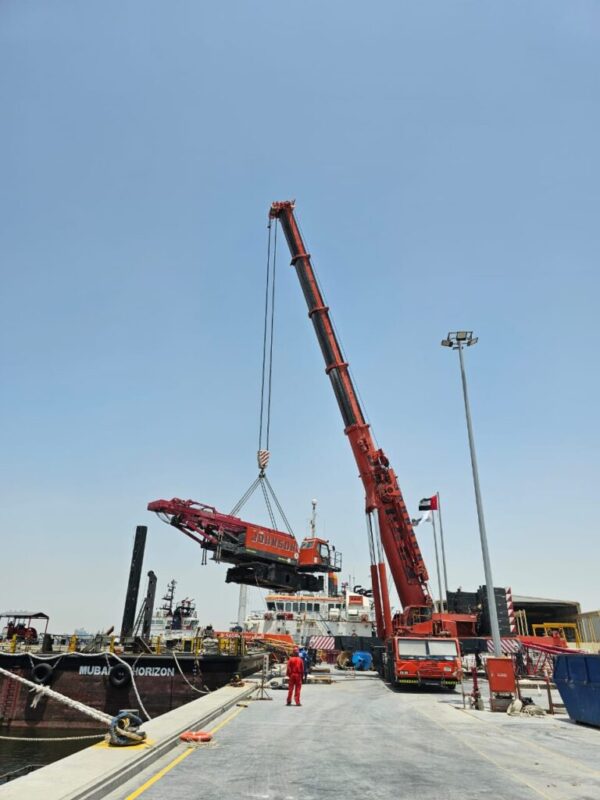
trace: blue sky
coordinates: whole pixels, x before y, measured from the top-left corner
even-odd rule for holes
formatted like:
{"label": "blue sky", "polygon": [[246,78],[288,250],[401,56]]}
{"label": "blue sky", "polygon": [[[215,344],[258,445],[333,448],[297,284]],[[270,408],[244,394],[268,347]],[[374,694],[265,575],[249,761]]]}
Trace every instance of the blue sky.
{"label": "blue sky", "polygon": [[[237,590],[224,582],[224,566],[201,566],[198,547],[145,512],[146,503],[159,497],[187,496],[229,510],[255,476],[267,211],[271,200],[295,197],[300,221],[374,430],[397,472],[411,513],[422,496],[441,491],[451,587],[476,588],[483,580],[457,359],[438,344],[448,330],[474,329],[481,339],[466,357],[494,580],[521,594],[577,599],[585,609],[598,608],[598,423],[597,314],[600,183],[600,8],[594,2],[391,2],[267,3],[5,1],[0,10],[0,126],[2,274],[0,352],[4,388],[0,394],[2,575],[0,606],[47,610],[54,629],[119,627],[135,524],[150,525],[145,566],[158,574],[159,590],[174,576],[183,595],[196,597],[203,621],[224,626],[236,616]],[[344,574],[367,582],[368,560],[361,487],[295,276],[280,248],[270,476],[298,536],[306,534],[311,498],[318,498],[321,529],[345,554]],[[431,574],[434,568],[430,527],[418,533]],[[258,502],[247,513],[266,522]]]}

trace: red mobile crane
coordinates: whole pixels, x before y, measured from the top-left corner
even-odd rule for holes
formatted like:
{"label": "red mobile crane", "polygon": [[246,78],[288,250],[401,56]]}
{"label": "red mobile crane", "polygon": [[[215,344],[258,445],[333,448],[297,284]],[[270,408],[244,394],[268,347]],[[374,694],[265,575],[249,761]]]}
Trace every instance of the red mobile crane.
{"label": "red mobile crane", "polygon": [[213,507],[190,500],[174,498],[170,500],[156,500],[148,504],[148,510],[155,512],[162,520],[175,527],[200,545],[203,550],[212,552],[214,561],[234,564],[227,572],[226,581],[283,591],[320,591],[323,587],[323,577],[312,573],[325,572],[339,572],[341,568],[341,554],[325,540],[314,536],[305,538],[300,547],[292,534],[250,523],[230,514],[222,514]]}
{"label": "red mobile crane", "polygon": [[[292,258],[290,263],[295,267],[332,386],[364,488],[371,563],[371,577],[378,635],[387,642],[388,666],[393,660],[394,666],[391,676],[398,682],[413,682],[414,675],[419,679],[421,667],[409,668],[399,652],[404,648],[399,637],[410,635],[416,660],[423,666],[423,660],[433,661],[435,677],[443,679],[448,677],[450,663],[453,676],[458,669],[458,643],[448,663],[444,662],[439,649],[437,662],[435,657],[436,646],[430,647],[425,637],[422,649],[417,647],[416,637],[440,636],[453,637],[475,635],[475,616],[436,612],[427,586],[428,574],[395,473],[382,449],[376,448],[369,426],[366,421],[345,360],[321,292],[295,217],[293,200],[272,203],[268,217],[281,223]],[[382,545],[403,610],[392,620],[385,567],[381,551]],[[407,659],[415,667],[412,654]]]}

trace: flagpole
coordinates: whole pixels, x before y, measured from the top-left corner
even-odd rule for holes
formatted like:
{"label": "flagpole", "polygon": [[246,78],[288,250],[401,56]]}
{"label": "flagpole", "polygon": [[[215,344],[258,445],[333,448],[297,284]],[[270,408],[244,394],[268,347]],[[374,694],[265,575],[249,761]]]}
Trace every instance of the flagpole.
{"label": "flagpole", "polygon": [[447,570],[445,552],[443,532],[441,509],[440,495],[438,491],[436,494],[437,500],[437,506],[440,529],[440,536],[442,559],[444,582],[446,601],[446,607],[448,607],[448,591]]}
{"label": "flagpole", "polygon": [[437,538],[435,520],[435,515],[433,511],[431,511],[431,519],[433,528],[433,532],[435,551],[435,557],[436,561],[437,573],[439,596],[439,611],[441,612],[443,609],[441,578],[438,550]]}

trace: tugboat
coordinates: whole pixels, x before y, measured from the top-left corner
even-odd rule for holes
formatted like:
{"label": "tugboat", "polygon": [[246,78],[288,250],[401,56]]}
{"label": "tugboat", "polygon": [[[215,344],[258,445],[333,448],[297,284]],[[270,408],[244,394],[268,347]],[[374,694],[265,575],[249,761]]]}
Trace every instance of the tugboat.
{"label": "tugboat", "polygon": [[166,593],[163,598],[163,605],[155,611],[151,618],[150,635],[152,639],[159,636],[166,642],[183,638],[196,636],[200,628],[200,622],[196,610],[195,601],[187,597],[175,604],[175,589],[177,583],[174,579],[169,582]]}

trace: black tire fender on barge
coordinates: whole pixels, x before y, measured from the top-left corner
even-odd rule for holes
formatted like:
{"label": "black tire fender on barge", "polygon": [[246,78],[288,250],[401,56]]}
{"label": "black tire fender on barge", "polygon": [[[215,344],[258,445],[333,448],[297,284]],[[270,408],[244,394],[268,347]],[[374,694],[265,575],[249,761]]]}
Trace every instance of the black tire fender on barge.
{"label": "black tire fender on barge", "polygon": [[31,678],[34,683],[42,685],[49,685],[52,681],[54,673],[54,669],[53,665],[46,662],[41,662],[32,667]]}
{"label": "black tire fender on barge", "polygon": [[108,678],[111,684],[115,688],[122,688],[128,686],[131,681],[131,672],[127,667],[121,664],[118,664],[111,667],[109,673]]}

